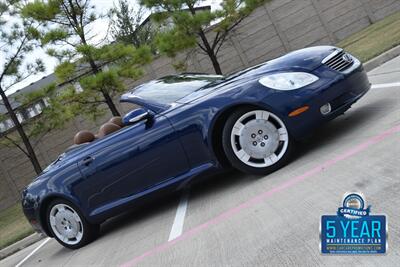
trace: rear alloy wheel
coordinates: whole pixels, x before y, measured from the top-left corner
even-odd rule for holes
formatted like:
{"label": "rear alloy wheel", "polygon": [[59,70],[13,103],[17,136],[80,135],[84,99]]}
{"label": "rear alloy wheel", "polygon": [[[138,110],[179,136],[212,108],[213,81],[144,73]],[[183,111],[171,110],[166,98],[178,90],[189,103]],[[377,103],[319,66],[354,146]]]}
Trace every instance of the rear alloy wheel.
{"label": "rear alloy wheel", "polygon": [[268,111],[260,109],[248,108],[243,108],[231,114],[226,123],[223,132],[223,144],[224,150],[229,160],[234,167],[244,172],[254,174],[266,174],[276,170],[286,164],[291,153],[292,147],[290,135],[285,125],[279,117]]}
{"label": "rear alloy wheel", "polygon": [[81,247],[92,241],[97,235],[99,230],[99,226],[88,223],[76,207],[68,201],[57,199],[50,204],[47,211],[47,219],[49,228],[58,242],[64,246],[71,249],[76,249]]}

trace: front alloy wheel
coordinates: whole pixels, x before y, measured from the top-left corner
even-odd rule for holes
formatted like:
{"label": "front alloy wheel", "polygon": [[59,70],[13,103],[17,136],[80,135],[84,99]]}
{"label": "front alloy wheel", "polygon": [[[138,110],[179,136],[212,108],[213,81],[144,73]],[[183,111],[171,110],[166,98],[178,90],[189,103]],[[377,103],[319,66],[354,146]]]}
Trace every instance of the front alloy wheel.
{"label": "front alloy wheel", "polygon": [[242,171],[253,174],[267,174],[283,166],[288,161],[292,146],[289,133],[285,125],[280,118],[271,112],[262,109],[246,108],[242,108],[231,115],[227,121],[223,131],[223,144],[224,150],[229,160],[234,167]]}
{"label": "front alloy wheel", "polygon": [[68,248],[75,249],[79,248],[85,245],[94,239],[97,234],[99,229],[99,225],[93,225],[87,222],[76,207],[71,203],[67,201],[59,199],[52,202],[49,206],[47,213],[48,225],[53,235],[59,243]]}

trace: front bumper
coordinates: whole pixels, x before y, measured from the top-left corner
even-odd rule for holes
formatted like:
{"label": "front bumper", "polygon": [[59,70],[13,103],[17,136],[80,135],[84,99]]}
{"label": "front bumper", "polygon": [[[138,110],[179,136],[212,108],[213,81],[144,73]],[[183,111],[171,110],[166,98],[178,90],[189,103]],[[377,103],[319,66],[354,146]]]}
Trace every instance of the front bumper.
{"label": "front bumper", "polygon": [[[351,68],[344,73],[340,73],[329,68],[328,66],[322,65],[312,72],[320,78],[317,88],[308,89],[308,95],[304,97],[304,101],[301,106],[306,105],[310,108],[299,116],[287,118],[287,122],[289,130],[296,139],[302,139],[310,135],[313,130],[325,122],[333,119],[342,114],[352,106],[357,101],[367,93],[371,86],[366,73],[361,63],[357,60]],[[320,107],[328,103],[331,105],[331,111],[325,115],[321,114]]]}
{"label": "front bumper", "polygon": [[22,209],[25,216],[28,221],[31,225],[34,230],[39,233],[43,233],[48,234],[44,230],[41,224],[40,212],[39,207],[39,199],[33,194],[28,193],[28,189],[24,189],[22,193]]}
{"label": "front bumper", "polygon": [[35,231],[39,233],[45,233],[40,223],[40,218],[37,216],[38,214],[35,209],[28,209],[24,208],[23,211],[28,221],[34,230]]}

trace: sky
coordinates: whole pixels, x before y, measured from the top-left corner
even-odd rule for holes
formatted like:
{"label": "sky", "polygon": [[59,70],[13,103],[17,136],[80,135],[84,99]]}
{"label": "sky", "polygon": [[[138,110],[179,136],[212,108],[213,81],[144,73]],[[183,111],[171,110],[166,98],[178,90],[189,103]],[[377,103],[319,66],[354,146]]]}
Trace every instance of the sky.
{"label": "sky", "polygon": [[[7,95],[9,95],[20,89],[25,87],[47,75],[53,73],[54,69],[57,64],[57,60],[47,55],[43,49],[36,49],[28,58],[40,58],[44,61],[46,68],[45,72],[34,75],[23,81],[15,85],[7,91]],[[92,41],[97,42],[105,37],[109,22],[105,19],[96,21],[93,25],[93,31],[96,35]],[[104,14],[118,2],[118,0],[92,0],[91,3],[95,5],[96,9],[99,13]],[[211,5],[213,9],[218,8],[219,4],[222,0],[205,0],[201,5]],[[132,0],[131,2],[137,4],[138,1]]]}

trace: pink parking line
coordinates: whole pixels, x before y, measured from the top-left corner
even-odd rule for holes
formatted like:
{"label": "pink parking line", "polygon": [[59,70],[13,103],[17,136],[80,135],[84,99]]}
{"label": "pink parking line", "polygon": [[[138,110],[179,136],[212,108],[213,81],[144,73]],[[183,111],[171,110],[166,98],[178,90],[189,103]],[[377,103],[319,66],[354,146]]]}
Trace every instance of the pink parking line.
{"label": "pink parking line", "polygon": [[246,201],[239,205],[228,210],[209,220],[183,233],[182,235],[175,239],[161,244],[153,248],[125,263],[121,266],[124,267],[133,266],[146,258],[153,256],[160,252],[163,252],[177,243],[187,239],[210,227],[228,219],[234,215],[245,209],[253,206],[261,202],[272,195],[295,185],[303,180],[319,173],[335,164],[348,158],[366,149],[370,146],[380,142],[396,133],[400,132],[400,125],[397,126],[370,138],[364,142],[325,162],[313,168],[298,176],[294,177],[287,181]]}

